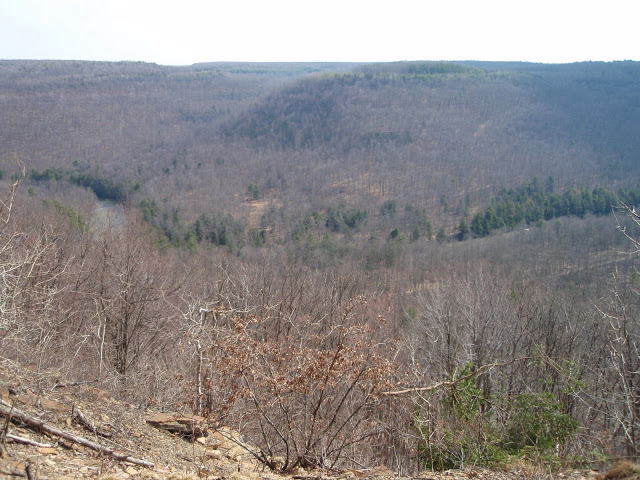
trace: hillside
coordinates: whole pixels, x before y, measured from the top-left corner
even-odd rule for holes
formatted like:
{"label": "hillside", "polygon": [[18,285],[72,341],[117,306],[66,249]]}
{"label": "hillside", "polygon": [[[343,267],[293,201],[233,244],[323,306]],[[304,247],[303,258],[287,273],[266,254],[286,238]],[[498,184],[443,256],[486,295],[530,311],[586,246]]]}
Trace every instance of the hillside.
{"label": "hillside", "polygon": [[[140,479],[176,480],[226,478],[236,480],[349,480],[354,479],[387,480],[398,477],[386,467],[377,465],[366,468],[306,471],[300,467],[286,475],[265,468],[248,453],[238,433],[222,425],[212,425],[196,418],[196,424],[190,424],[194,417],[188,414],[162,413],[152,408],[140,408],[113,398],[112,394],[88,384],[69,382],[51,372],[33,383],[32,372],[16,370],[15,366],[0,367],[0,383],[1,409],[9,405],[32,418],[77,440],[85,440],[103,447],[105,451],[100,452],[67,438],[41,432],[18,422],[4,429],[2,451],[0,458],[0,478],[27,478],[27,467],[31,478],[65,480],[87,478],[99,478],[107,480]],[[428,472],[429,478],[455,480],[472,477],[485,480],[550,479],[543,471],[492,472],[481,469],[467,471]],[[596,471],[566,471],[562,477],[570,480],[596,479]],[[171,418],[182,419],[186,431],[197,428],[205,431],[195,436],[166,430],[177,426]],[[414,476],[402,476],[405,480],[425,478],[424,473]],[[128,457],[129,461],[116,458],[106,450]]]}
{"label": "hillside", "polygon": [[[155,444],[181,453],[152,452],[163,471],[138,471],[137,475],[195,475],[206,449],[145,424],[148,414],[173,413],[237,433],[253,459],[250,478],[291,474],[302,480],[374,475],[371,470],[422,479],[420,472],[475,468],[467,476],[488,477],[486,470],[532,473],[600,469],[617,459],[640,460],[640,317],[638,255],[640,232],[640,152],[639,65],[633,62],[558,65],[488,62],[402,62],[383,64],[298,63],[270,64],[213,63],[174,68],[141,63],[0,61],[0,356],[4,400],[79,434],[83,429],[73,404],[114,435],[114,445],[141,459]],[[123,464],[100,464],[82,449],[83,467],[124,477]],[[54,477],[77,450],[60,445],[45,474]],[[221,458],[204,476],[234,479],[238,465]],[[60,414],[39,410],[45,397],[63,404]],[[21,462],[33,450],[19,446]]]}
{"label": "hillside", "polygon": [[211,200],[233,215],[245,215],[244,194],[251,181],[266,193],[269,202],[323,206],[339,197],[356,206],[387,200],[426,206],[435,215],[444,196],[452,206],[468,197],[473,206],[485,204],[498,187],[513,187],[529,179],[553,176],[558,187],[604,182],[608,187],[637,178],[638,66],[633,63],[558,65],[483,64],[451,70],[397,64],[362,66],[336,64],[262,65],[208,64],[174,68],[145,64],[109,64],[73,62],[1,62],[2,115],[0,157],[5,165],[16,157],[37,170],[54,167],[104,173],[115,180],[141,184],[140,194],[159,200],[165,197],[190,214],[204,213]]}
{"label": "hillside", "polygon": [[[0,67],[1,95],[0,158],[8,173],[21,160],[40,182],[31,189],[63,190],[66,203],[78,204],[84,196],[67,188],[69,182],[92,190],[100,198],[152,206],[156,224],[172,244],[183,244],[197,220],[228,225],[234,246],[255,243],[286,243],[297,236],[304,218],[342,205],[367,217],[365,232],[386,235],[397,226],[408,236],[416,228],[453,234],[461,219],[486,206],[498,190],[552,177],[558,192],[577,186],[632,187],[638,179],[638,65],[632,62],[544,65],[509,63],[473,63],[469,65],[427,62],[362,65],[348,64],[204,64],[187,67],[167,67],[138,63],[37,62],[1,62]],[[384,206],[395,205],[396,211],[421,212],[417,221],[407,214],[404,225],[376,221]],[[58,169],[53,183],[47,169]]]}

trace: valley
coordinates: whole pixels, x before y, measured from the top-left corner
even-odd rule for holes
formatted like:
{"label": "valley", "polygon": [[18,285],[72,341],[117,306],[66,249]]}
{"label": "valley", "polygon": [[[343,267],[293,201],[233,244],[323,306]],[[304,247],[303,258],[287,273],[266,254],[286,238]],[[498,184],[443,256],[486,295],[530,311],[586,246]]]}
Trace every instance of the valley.
{"label": "valley", "polygon": [[[225,427],[241,433],[255,465],[280,473],[357,471],[382,465],[395,475],[414,478],[421,472],[472,468],[528,472],[541,478],[549,472],[602,470],[618,459],[637,461],[640,454],[640,331],[637,242],[640,237],[640,96],[640,65],[636,62],[593,62],[551,65],[514,62],[271,63],[207,63],[176,68],[137,62],[0,61],[0,360],[6,389],[13,371],[22,389],[38,397],[52,391],[52,371],[69,383],[89,384],[133,408],[200,416],[212,431]],[[230,478],[229,464],[204,473],[212,478]],[[191,473],[196,474],[194,463],[173,459]]]}

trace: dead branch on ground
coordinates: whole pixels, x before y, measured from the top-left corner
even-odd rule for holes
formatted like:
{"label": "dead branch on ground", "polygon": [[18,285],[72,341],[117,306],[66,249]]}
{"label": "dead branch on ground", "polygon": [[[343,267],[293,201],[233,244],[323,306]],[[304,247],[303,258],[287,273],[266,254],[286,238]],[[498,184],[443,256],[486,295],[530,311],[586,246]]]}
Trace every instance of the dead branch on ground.
{"label": "dead branch on ground", "polygon": [[49,425],[40,420],[29,415],[15,408],[4,401],[0,400],[0,414],[7,417],[11,416],[12,421],[20,421],[32,428],[45,433],[68,440],[96,451],[113,458],[117,460],[152,468],[154,467],[154,463],[115,452],[114,450],[73,434],[64,431]]}

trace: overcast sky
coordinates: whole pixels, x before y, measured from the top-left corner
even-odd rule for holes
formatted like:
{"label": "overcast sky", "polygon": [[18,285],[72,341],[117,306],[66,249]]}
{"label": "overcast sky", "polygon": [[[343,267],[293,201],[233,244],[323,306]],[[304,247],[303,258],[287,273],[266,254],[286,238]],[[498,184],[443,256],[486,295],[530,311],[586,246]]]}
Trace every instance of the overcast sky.
{"label": "overcast sky", "polygon": [[557,63],[590,60],[640,60],[640,38],[638,27],[640,0],[412,0],[209,0],[0,0],[0,59],[136,60],[169,65],[181,65],[213,61],[368,61],[431,60],[512,60]]}

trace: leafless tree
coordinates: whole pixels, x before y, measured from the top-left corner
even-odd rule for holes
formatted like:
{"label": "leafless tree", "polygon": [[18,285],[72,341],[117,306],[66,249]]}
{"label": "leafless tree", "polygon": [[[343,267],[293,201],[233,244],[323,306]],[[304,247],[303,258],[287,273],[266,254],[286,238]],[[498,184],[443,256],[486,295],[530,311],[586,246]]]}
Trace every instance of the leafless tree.
{"label": "leafless tree", "polygon": [[93,278],[93,293],[97,322],[95,334],[101,365],[107,360],[109,367],[125,382],[133,367],[146,355],[163,350],[173,339],[164,332],[175,319],[175,312],[167,307],[167,303],[183,286],[188,273],[172,268],[174,263],[172,255],[164,255],[154,247],[145,227],[135,215],[127,216],[119,225],[113,225],[103,231],[96,246],[99,267]]}

